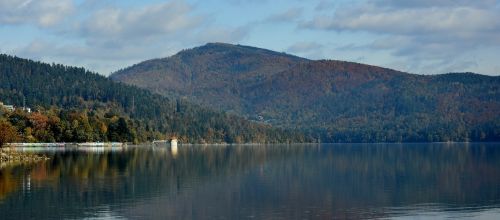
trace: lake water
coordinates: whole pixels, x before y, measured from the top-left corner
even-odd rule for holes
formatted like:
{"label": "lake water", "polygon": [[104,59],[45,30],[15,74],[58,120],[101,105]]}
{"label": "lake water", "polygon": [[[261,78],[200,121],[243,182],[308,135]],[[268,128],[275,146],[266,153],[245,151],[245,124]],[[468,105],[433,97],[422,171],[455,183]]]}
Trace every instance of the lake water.
{"label": "lake water", "polygon": [[107,149],[97,148],[76,148],[38,149],[53,159],[26,167],[5,167],[0,170],[0,219],[229,219],[403,219],[426,218],[500,219],[500,144],[335,144],[329,145],[209,146],[179,146],[177,150],[163,145]]}

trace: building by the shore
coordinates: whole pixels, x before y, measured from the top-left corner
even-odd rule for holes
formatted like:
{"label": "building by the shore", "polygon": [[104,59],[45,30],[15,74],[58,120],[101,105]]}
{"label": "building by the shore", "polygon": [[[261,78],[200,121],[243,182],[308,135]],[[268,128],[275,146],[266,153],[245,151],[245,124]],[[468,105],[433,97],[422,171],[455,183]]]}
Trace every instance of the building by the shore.
{"label": "building by the shore", "polygon": [[[8,110],[9,111],[15,111],[16,107],[15,109],[14,105],[6,105],[2,102],[0,102],[0,107],[2,107]],[[25,112],[31,113],[31,108],[27,107],[23,107],[21,108],[23,111],[27,111]]]}
{"label": "building by the shore", "polygon": [[178,141],[177,138],[175,138],[175,137],[171,139],[171,146],[177,146]]}
{"label": "building by the shore", "polygon": [[2,107],[8,110],[9,111],[14,111],[15,109],[13,105],[6,105],[2,102],[0,102],[0,107]]}

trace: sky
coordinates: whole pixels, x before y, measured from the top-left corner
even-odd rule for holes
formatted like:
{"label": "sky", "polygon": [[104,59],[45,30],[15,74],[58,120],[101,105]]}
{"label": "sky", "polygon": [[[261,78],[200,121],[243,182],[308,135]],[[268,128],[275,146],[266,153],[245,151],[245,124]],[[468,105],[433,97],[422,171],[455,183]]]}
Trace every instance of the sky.
{"label": "sky", "polygon": [[343,60],[380,66],[418,74],[434,74],[469,71],[489,75],[500,75],[500,0],[276,0],[49,0],[0,0],[0,53],[47,62],[76,66],[81,66],[104,75],[145,60],[171,56],[183,49],[193,48],[211,42],[221,42],[254,46],[314,59]]}

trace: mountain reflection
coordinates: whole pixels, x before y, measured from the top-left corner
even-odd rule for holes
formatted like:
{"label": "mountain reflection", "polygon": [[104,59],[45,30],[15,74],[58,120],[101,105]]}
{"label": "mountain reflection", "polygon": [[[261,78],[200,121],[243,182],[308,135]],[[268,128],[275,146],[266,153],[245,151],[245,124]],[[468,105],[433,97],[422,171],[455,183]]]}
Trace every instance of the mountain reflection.
{"label": "mountain reflection", "polygon": [[406,210],[424,204],[443,210],[478,210],[500,206],[500,147],[494,144],[373,144],[343,145],[285,145],[251,146],[180,146],[175,149],[164,146],[129,147],[107,151],[100,149],[47,151],[52,160],[27,167],[6,168],[0,171],[0,213],[8,213],[7,218],[29,218],[35,216],[39,219],[100,217],[98,213],[129,218],[216,218],[237,219],[253,217],[260,219],[282,218],[372,218],[405,215]]}

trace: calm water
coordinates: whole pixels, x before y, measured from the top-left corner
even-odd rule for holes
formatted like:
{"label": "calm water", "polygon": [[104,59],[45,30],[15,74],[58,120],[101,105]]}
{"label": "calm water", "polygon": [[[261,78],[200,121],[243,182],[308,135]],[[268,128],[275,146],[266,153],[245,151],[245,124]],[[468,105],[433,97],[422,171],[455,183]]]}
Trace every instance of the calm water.
{"label": "calm water", "polygon": [[384,219],[445,218],[500,219],[500,144],[378,144],[356,145],[336,145],[200,146],[179,146],[177,151],[165,146],[130,147],[108,151],[97,148],[76,149],[69,148],[43,152],[53,160],[27,167],[1,168],[0,173],[0,219],[7,219],[102,219],[319,219],[363,219],[380,218]]}

